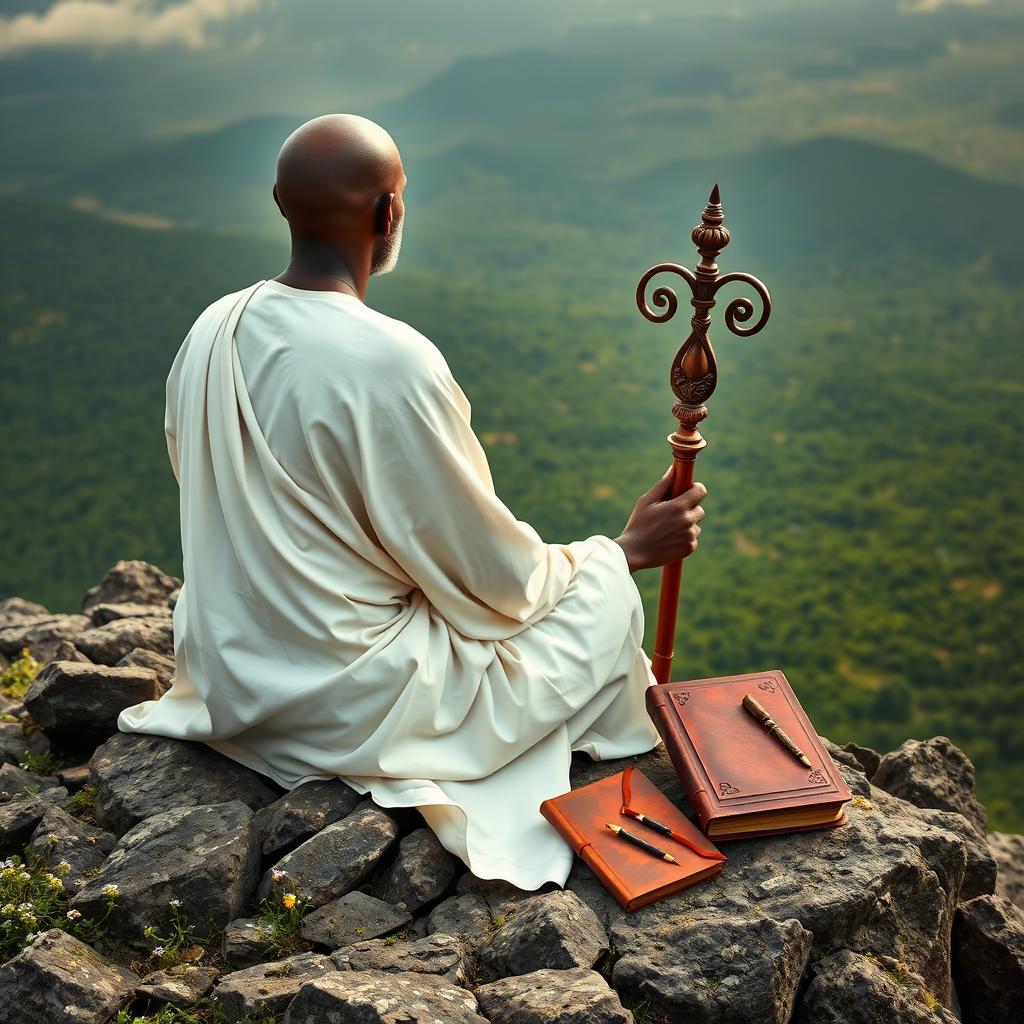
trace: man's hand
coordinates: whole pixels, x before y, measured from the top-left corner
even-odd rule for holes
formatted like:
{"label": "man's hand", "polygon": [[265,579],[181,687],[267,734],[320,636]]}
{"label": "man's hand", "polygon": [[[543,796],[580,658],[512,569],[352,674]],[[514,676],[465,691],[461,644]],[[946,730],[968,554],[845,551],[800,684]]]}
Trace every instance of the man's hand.
{"label": "man's hand", "polygon": [[672,476],[671,465],[662,478],[638,499],[624,530],[615,540],[623,548],[631,574],[639,569],[662,566],[689,556],[696,550],[701,529],[699,522],[706,514],[699,503],[707,493],[707,487],[696,481],[691,488],[674,498],[669,498]]}

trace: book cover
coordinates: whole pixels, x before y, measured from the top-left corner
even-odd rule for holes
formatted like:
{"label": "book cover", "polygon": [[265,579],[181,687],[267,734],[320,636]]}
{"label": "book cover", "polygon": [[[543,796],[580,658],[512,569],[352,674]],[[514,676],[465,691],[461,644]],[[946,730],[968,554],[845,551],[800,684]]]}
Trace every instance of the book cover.
{"label": "book cover", "polygon": [[[629,806],[670,827],[696,845],[716,855],[719,859],[704,857],[674,838],[660,833],[623,812],[623,771],[541,802],[540,811],[626,910],[633,910],[723,872],[724,854],[716,849],[692,822],[640,771],[633,766],[630,775]],[[677,858],[677,864],[666,861],[622,838],[606,827],[606,822],[618,825]]]}
{"label": "book cover", "polygon": [[[842,805],[852,796],[781,670],[674,682],[649,687],[646,694],[648,711],[658,730],[704,833],[719,839],[766,835],[843,825],[847,819]],[[809,768],[802,764],[741,705],[745,693],[752,695],[812,762]]]}

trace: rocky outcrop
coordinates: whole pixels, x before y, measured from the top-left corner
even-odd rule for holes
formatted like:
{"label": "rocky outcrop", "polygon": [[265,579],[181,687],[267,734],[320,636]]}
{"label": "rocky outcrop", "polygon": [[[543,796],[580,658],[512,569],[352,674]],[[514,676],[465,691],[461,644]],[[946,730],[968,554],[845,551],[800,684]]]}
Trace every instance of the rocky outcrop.
{"label": "rocky outcrop", "polygon": [[938,736],[925,741],[907,740],[897,750],[883,756],[871,779],[873,785],[920,807],[960,812],[983,836],[986,829],[986,813],[975,794],[975,774],[973,765],[963,752],[946,737]]}
{"label": "rocky outcrop", "polygon": [[259,865],[258,842],[250,808],[238,800],[225,803],[184,807],[151,816],[125,834],[98,871],[71,901],[72,908],[89,917],[103,917],[111,886],[118,897],[109,919],[127,941],[145,943],[147,927],[164,933],[172,929],[171,900],[176,901],[182,916],[205,928],[222,929],[241,912],[255,889]]}
{"label": "rocky outcrop", "polygon": [[957,980],[957,988],[967,1024],[1001,1024],[1019,1018],[1024,1002],[1024,913],[1002,897],[992,895],[977,898],[961,905],[957,912],[954,940],[954,963]]}
{"label": "rocky outcrop", "polygon": [[69,749],[93,748],[117,730],[117,717],[123,709],[143,701],[157,699],[163,691],[159,677],[153,669],[129,666],[115,667],[77,662],[49,662],[38,674],[22,700],[36,725],[56,742]]}
{"label": "rocky outcrop", "polygon": [[169,598],[182,586],[182,581],[176,577],[168,575],[155,566],[140,560],[119,560],[106,574],[100,583],[86,591],[82,604],[82,611],[89,614],[97,605],[114,604],[160,605],[169,607]]}
{"label": "rocky outcrop", "polygon": [[[0,1024],[56,1020],[70,1006],[76,1021],[104,1024],[176,1005],[190,1014],[202,998],[217,1006],[204,1012],[224,1021],[275,1019],[298,1024],[336,1022],[566,1024],[741,1021],[804,1024],[953,1021],[960,1006],[965,1024],[1009,1020],[1024,1002],[1024,916],[1010,901],[1024,893],[1024,838],[987,832],[970,762],[946,737],[910,741],[885,754],[854,743],[824,743],[852,791],[848,824],[838,829],[724,842],[724,874],[632,912],[624,911],[578,858],[563,889],[551,883],[531,892],[473,874],[442,845],[414,808],[383,808],[338,780],[309,782],[289,792],[202,744],[115,731],[119,709],[162,693],[174,675],[172,614],[181,582],[144,563],[120,563],[87,596],[80,615],[61,616],[19,599],[0,600],[0,656],[28,647],[44,666],[25,697],[26,717],[0,726],[0,858],[30,855],[61,889],[72,913],[36,936],[0,967]],[[570,759],[572,789],[635,764],[675,805],[689,807],[662,747],[635,759],[595,762],[579,751]],[[16,759],[49,751],[71,762],[52,776],[22,769]],[[191,929],[177,965],[148,952],[184,927]],[[70,935],[84,919],[105,919],[102,951]],[[21,700],[2,705],[21,714]]]}
{"label": "rocky outcrop", "polygon": [[60,930],[54,929],[38,935],[30,945],[0,968],[0,1021],[21,1024],[54,1024],[59,1021],[73,1021],[77,1024],[108,1024],[139,982],[138,977],[126,969],[116,966],[89,946]]}
{"label": "rocky outcrop", "polygon": [[260,776],[204,745],[146,735],[117,733],[95,751],[90,762],[90,782],[96,791],[96,818],[104,827],[118,835],[154,815],[183,806],[218,803],[238,799],[255,810],[271,803],[279,796]]}
{"label": "rocky outcrop", "polygon": [[793,1024],[954,1024],[958,1019],[951,1011],[937,1002],[919,975],[909,970],[906,964],[887,956],[877,956],[845,950],[811,964],[811,980]]}
{"label": "rocky outcrop", "polygon": [[357,792],[339,780],[310,781],[292,790],[261,810],[255,819],[260,836],[262,855],[271,862],[275,862],[323,829],[351,813],[362,798]]}
{"label": "rocky outcrop", "polygon": [[987,839],[989,848],[998,866],[995,892],[1019,907],[1024,908],[1024,836],[1007,834],[994,831],[988,833]]}

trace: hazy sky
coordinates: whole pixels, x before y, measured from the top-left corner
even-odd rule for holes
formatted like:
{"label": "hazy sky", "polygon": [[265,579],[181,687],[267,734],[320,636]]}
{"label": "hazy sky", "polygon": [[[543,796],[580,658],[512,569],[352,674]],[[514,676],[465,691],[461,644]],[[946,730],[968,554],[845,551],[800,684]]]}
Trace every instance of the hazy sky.
{"label": "hazy sky", "polygon": [[[855,109],[838,97],[832,106],[852,121],[836,130],[888,139],[883,126],[873,125],[899,99],[914,105],[913,88],[939,105],[1024,100],[1006,87],[1007,39],[1019,38],[1021,0],[735,0],[712,5],[706,0],[385,0],[357,3],[350,0],[0,0],[0,114],[7,152],[0,156],[0,189],[19,189],[59,167],[76,168],[131,149],[143,140],[212,129],[245,118],[277,114],[306,118],[330,110],[354,110],[408,94],[462,58],[536,47],[565,55],[623,57],[642,67],[647,56],[674,63],[681,74],[726,67],[734,80],[748,72],[746,87],[762,97],[769,111],[751,111],[751,126],[774,125],[770,109],[795,109],[847,81]],[[1024,150],[1000,173],[998,136],[974,140],[967,130],[980,112],[964,107],[962,123],[934,123],[920,146],[941,155],[943,133],[967,148],[955,158],[981,172],[1015,181],[1024,165]],[[911,86],[887,74],[962,50],[982,72],[922,80]],[[786,137],[821,128],[821,115],[791,115],[778,131]],[[863,112],[858,106],[870,89],[878,91],[878,107]],[[979,41],[988,49],[969,51]]]}

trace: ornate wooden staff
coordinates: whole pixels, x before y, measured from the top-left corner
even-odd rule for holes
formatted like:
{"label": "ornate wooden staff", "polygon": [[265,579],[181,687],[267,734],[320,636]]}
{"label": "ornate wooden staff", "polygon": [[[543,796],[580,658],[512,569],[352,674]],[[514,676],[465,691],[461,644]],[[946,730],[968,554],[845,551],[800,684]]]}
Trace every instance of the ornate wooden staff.
{"label": "ornate wooden staff", "polygon": [[[674,358],[670,371],[670,385],[677,399],[671,411],[680,423],[678,429],[667,437],[674,458],[671,497],[675,497],[692,486],[694,462],[706,443],[696,426],[709,415],[705,403],[712,395],[717,383],[717,363],[708,333],[711,322],[709,311],[716,304],[715,296],[721,285],[740,280],[753,286],[761,297],[763,308],[760,318],[752,327],[744,328],[737,325],[750,319],[754,311],[753,303],[746,297],[735,298],[726,308],[724,318],[727,326],[736,335],[748,337],[760,331],[768,319],[771,309],[770,295],[764,284],[752,275],[734,272],[719,277],[716,258],[730,241],[730,232],[725,227],[719,187],[715,184],[702,215],[702,223],[692,229],[691,238],[701,256],[694,272],[675,263],[661,263],[650,268],[639,281],[635,300],[641,313],[651,322],[664,323],[672,318],[678,307],[677,295],[670,287],[657,287],[652,294],[654,306],[666,309],[660,314],[654,312],[645,302],[645,289],[652,277],[661,272],[677,273],[690,285],[695,312],[691,319],[692,330]],[[682,568],[682,559],[663,567],[652,669],[659,684],[669,683],[670,679]]]}

